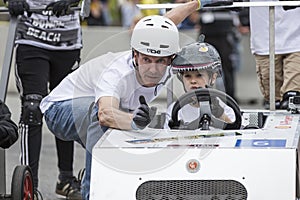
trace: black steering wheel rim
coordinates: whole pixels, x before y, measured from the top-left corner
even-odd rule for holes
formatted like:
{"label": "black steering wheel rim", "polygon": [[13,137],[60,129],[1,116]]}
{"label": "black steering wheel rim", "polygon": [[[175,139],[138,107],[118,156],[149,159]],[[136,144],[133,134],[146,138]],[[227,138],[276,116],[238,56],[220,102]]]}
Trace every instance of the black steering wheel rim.
{"label": "black steering wheel rim", "polygon": [[[217,97],[230,107],[232,108],[235,114],[236,120],[232,123],[227,123],[214,117],[215,116],[211,116],[212,123],[215,124],[219,124],[218,126],[222,126],[220,124],[223,124],[223,127],[218,127],[216,128],[221,128],[226,130],[239,129],[240,129],[242,120],[240,108],[234,99],[222,91],[210,88],[200,88],[186,93],[177,99],[172,110],[171,121],[171,123],[169,123],[169,127],[171,125],[173,129],[186,129],[182,127],[182,121],[178,121],[178,112],[182,107],[195,101],[192,97],[197,97],[198,102],[205,100],[210,101],[212,97]],[[189,124],[195,123],[194,121]],[[189,126],[184,126],[187,127]]]}

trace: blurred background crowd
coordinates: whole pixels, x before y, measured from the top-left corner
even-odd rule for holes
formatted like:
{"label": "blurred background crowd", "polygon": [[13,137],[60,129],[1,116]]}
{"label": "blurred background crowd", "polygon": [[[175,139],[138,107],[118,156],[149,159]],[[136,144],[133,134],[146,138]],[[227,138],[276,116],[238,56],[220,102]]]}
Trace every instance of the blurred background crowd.
{"label": "blurred background crowd", "polygon": [[[180,24],[178,26],[179,30],[185,30],[192,32],[196,35],[195,40],[197,40],[200,34],[204,34],[206,37],[205,41],[216,47],[221,56],[223,67],[223,83],[220,82],[218,89],[220,89],[224,91],[236,100],[239,101],[239,97],[236,93],[236,74],[243,66],[242,58],[243,50],[241,43],[242,35],[249,35],[249,12],[248,8],[242,8],[244,9],[234,10],[225,9],[221,10],[207,9],[196,11],[193,13]],[[121,27],[125,30],[131,30],[139,19],[145,16],[152,15],[161,15],[167,10],[163,9],[156,9],[142,10],[137,7],[136,4],[148,4],[171,3],[183,3],[188,0],[91,0],[90,9],[90,15],[81,22],[83,27],[88,27],[88,26],[101,29],[102,26],[117,27]],[[0,20],[8,21],[9,17],[8,13],[0,12]],[[0,6],[4,6],[3,2],[0,0]]]}

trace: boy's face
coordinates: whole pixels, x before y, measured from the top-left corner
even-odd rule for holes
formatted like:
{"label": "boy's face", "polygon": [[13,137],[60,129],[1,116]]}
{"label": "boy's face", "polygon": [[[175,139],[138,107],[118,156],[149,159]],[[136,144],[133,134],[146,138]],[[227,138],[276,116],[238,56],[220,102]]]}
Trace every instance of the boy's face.
{"label": "boy's face", "polygon": [[182,76],[182,80],[185,88],[187,92],[188,92],[195,89],[201,88],[205,88],[206,85],[213,85],[216,79],[217,75],[215,72],[211,78],[211,81],[208,72],[204,70],[200,70],[198,71],[187,71],[183,72]]}
{"label": "boy's face", "polygon": [[164,75],[166,71],[168,65],[170,65],[171,61],[171,57],[159,57],[149,56],[144,54],[138,53],[135,52],[134,57],[137,67],[137,76],[138,82],[142,85],[146,87],[152,87],[156,85],[157,85]]}

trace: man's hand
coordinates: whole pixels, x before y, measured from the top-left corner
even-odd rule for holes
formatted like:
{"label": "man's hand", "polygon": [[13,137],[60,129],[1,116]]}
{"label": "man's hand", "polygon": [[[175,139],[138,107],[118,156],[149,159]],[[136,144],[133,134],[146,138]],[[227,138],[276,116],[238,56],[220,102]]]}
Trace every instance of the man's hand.
{"label": "man's hand", "polygon": [[71,14],[73,12],[69,9],[72,7],[74,7],[78,5],[80,1],[78,0],[59,0],[61,1],[53,2],[51,3],[46,6],[45,10],[52,10],[53,14],[57,17],[59,17],[65,15]]}
{"label": "man's hand", "polygon": [[[294,9],[300,6],[283,6],[283,8],[286,12],[288,10]],[[285,1],[285,0],[279,0],[279,1]],[[296,0],[292,0],[292,1],[296,1]],[[297,1],[299,1],[297,0]]]}
{"label": "man's hand", "polygon": [[233,0],[201,0],[201,8],[204,7],[213,7],[224,6],[231,5],[233,4]]}
{"label": "man's hand", "polygon": [[223,114],[224,112],[224,108],[221,107],[219,103],[219,100],[215,97],[213,98],[211,98],[211,111],[213,115],[217,118],[220,118]]}
{"label": "man's hand", "polygon": [[144,96],[139,96],[140,106],[134,111],[132,124],[132,128],[137,130],[142,129],[144,129],[151,121],[155,115],[156,113],[157,108],[155,107],[151,107],[150,109],[146,102]]}
{"label": "man's hand", "polygon": [[5,0],[4,3],[8,2],[8,9],[11,16],[16,16],[25,14],[24,13],[24,11],[28,11],[29,10],[29,6],[26,1],[27,0]]}

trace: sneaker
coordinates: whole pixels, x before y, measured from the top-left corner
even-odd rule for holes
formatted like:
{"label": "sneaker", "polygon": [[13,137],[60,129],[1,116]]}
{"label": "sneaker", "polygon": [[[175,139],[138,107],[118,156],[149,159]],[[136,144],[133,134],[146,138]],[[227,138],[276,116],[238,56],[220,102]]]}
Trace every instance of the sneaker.
{"label": "sneaker", "polygon": [[81,186],[80,182],[76,177],[72,177],[72,178],[66,180],[60,181],[57,182],[56,189],[56,193],[58,194],[66,197],[66,199],[73,200],[82,200],[82,196],[80,190],[81,190]]}
{"label": "sneaker", "polygon": [[33,200],[43,200],[43,198],[41,192],[37,190],[34,191],[34,196]]}

